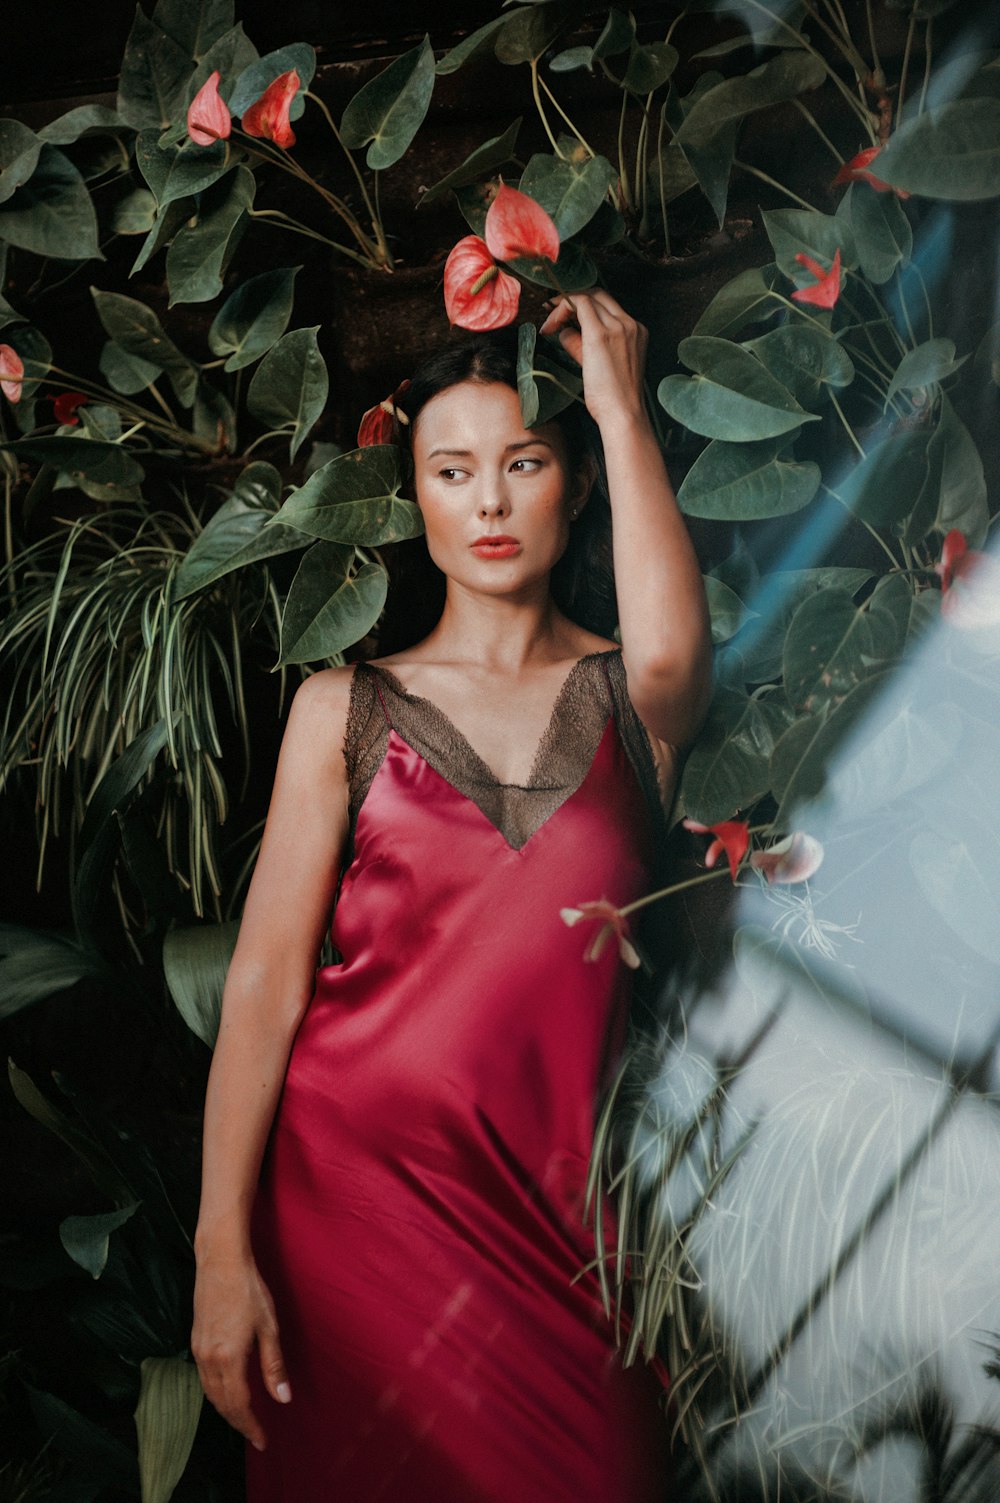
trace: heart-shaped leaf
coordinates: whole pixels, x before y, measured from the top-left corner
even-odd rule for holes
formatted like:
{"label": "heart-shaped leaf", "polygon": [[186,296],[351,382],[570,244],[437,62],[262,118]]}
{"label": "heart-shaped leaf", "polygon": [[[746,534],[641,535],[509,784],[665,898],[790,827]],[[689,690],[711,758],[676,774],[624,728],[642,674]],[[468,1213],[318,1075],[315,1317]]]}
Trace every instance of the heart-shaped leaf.
{"label": "heart-shaped leaf", "polygon": [[88,132],[123,132],[124,123],[115,111],[99,104],[77,106],[39,129],[38,136],[40,140],[55,146],[73,144]]}
{"label": "heart-shaped leaf", "polygon": [[542,206],[555,223],[561,241],[567,240],[588,224],[606,197],[609,189],[617,181],[617,170],[603,157],[570,157],[564,160],[545,154],[531,156],[518,187]]}
{"label": "heart-shaped leaf", "polygon": [[867,183],[859,182],[850,185],[838,208],[836,217],[849,225],[862,271],[876,286],[886,283],[899,267],[909,264],[912,253],[912,232],[905,211],[895,194],[874,191]]}
{"label": "heart-shaped leaf", "polygon": [[892,378],[886,394],[886,402],[899,391],[912,391],[938,383],[959,369],[967,357],[956,359],[956,348],[954,342],[946,337],[937,337],[925,341],[904,355]]}
{"label": "heart-shaped leaf", "polygon": [[979,201],[1000,195],[1000,98],[982,97],[946,103],[904,123],[890,138],[878,159],[878,176],[892,186],[925,197],[955,201]]}
{"label": "heart-shaped leaf", "polygon": [[678,503],[687,515],[723,520],[744,521],[790,514],[803,508],[812,500],[820,484],[821,475],[818,466],[811,462],[801,463],[780,455],[784,440],[769,439],[753,443],[732,443],[716,440],[709,444],[692,466],[678,492]]}
{"label": "heart-shaped leaf", "polygon": [[826,66],[817,55],[803,51],[787,51],[753,69],[748,75],[725,80],[703,94],[687,115],[677,133],[678,143],[682,145],[711,137],[726,122],[743,120],[748,114],[817,87],[826,80]]}
{"label": "heart-shaped leaf", "polygon": [[29,179],[14,191],[0,207],[0,240],[38,255],[60,260],[79,261],[94,258],[103,259],[98,242],[98,228],[93,203],[80,172],[64,153],[51,145],[42,145],[35,168]]}
{"label": "heart-shaped leaf", "polygon": [[117,100],[117,112],[123,122],[139,130],[149,127],[163,130],[186,101],[186,86],[193,69],[193,57],[169,35],[145,15],[139,5],[127,41],[121,67]]}
{"label": "heart-shaped leaf", "polygon": [[749,808],[769,787],[769,760],[776,742],[787,724],[791,713],[780,701],[756,700],[729,688],[717,689],[704,728],[686,760],[679,793],[687,816],[709,825]]}
{"label": "heart-shaped leaf", "polygon": [[135,140],[136,162],[161,209],[177,200],[203,191],[232,169],[236,160],[226,141],[216,142],[209,146],[200,147],[189,141],[176,146],[160,146],[158,131],[141,131]]}
{"label": "heart-shaped leaf", "polygon": [[830,388],[843,389],[854,380],[855,368],[848,354],[829,331],[813,320],[787,324],[744,344],[778,380],[788,389],[799,403],[808,408],[816,407],[826,399]]}
{"label": "heart-shaped leaf", "polygon": [[797,253],[804,253],[818,261],[831,263],[838,248],[841,253],[841,263],[845,269],[853,269],[859,263],[852,227],[843,219],[813,211],[794,209],[764,210],[762,217],[766,232],[771,242],[780,272],[793,280],[801,280],[805,274],[796,259]]}
{"label": "heart-shaped leaf", "polygon": [[420,535],[424,529],[419,507],[399,495],[402,479],[398,453],[394,445],[372,445],[340,455],[314,472],[300,489],[293,491],[277,515],[276,521],[316,538],[362,546],[377,546]]}
{"label": "heart-shaped leaf", "polygon": [[128,354],[153,365],[167,373],[179,401],[188,408],[193,404],[198,380],[198,369],[181,353],[167,336],[154,312],[136,299],[90,287],[99,318],[108,336]]}
{"label": "heart-shaped leaf", "polygon": [[784,653],[784,686],[789,701],[794,707],[811,714],[840,704],[860,682],[889,667],[898,639],[892,616],[876,607],[856,607],[848,594],[831,589],[811,596],[799,606],[788,629]]}
{"label": "heart-shaped leaf", "polygon": [[285,603],[281,628],[281,664],[318,661],[336,655],[365,636],[377,622],[387,595],[388,580],[384,569],[373,563],[365,563],[356,573],[352,572],[355,556],[354,546],[318,541],[305,555],[292,583]]}
{"label": "heart-shaped leaf", "polygon": [[236,288],[225,301],[209,331],[209,345],[214,354],[227,357],[224,368],[228,371],[238,370],[252,363],[273,346],[285,331],[292,313],[295,277],[301,267],[275,269],[259,274]]}
{"label": "heart-shaped leaf", "polygon": [[345,108],[340,130],[345,146],[359,148],[369,144],[366,156],[367,165],[374,170],[387,168],[397,161],[407,150],[426,115],[433,89],[435,73],[434,55],[429,39],[426,35],[421,44],[397,59],[361,89]]}
{"label": "heart-shaped leaf", "polygon": [[318,326],[287,332],[265,356],[254,375],[247,393],[247,404],[253,415],[273,429],[290,429],[290,453],[293,460],[306,436],[323,411],[328,396],[329,384],[327,369],[317,343]]}
{"label": "heart-shaped leaf", "polygon": [[234,25],[234,0],[157,0],[153,15],[154,23],[193,59],[200,60],[220,37]]}
{"label": "heart-shaped leaf", "polygon": [[17,120],[1,119],[0,124],[0,203],[6,202],[16,190],[29,180],[36,167],[42,147],[42,140],[29,128]]}
{"label": "heart-shaped leaf", "polygon": [[509,161],[515,152],[517,139],[523,117],[519,116],[503,135],[490,138],[472,152],[461,165],[453,170],[424,192],[418,203],[420,207],[436,201],[449,190],[479,182]]}
{"label": "heart-shaped leaf", "polygon": [[139,1208],[139,1202],[133,1202],[126,1206],[111,1212],[66,1217],[59,1225],[60,1240],[68,1255],[95,1279],[99,1278],[106,1265],[110,1248],[110,1236],[130,1219]]}
{"label": "heart-shaped leaf", "polygon": [[167,252],[166,267],[171,307],[178,303],[205,302],[218,296],[222,290],[224,273],[237,242],[247,225],[247,214],[253,202],[256,184],[254,174],[241,165],[223,182],[201,195],[196,214],[179,229]]}
{"label": "heart-shaped leaf", "polygon": [[693,335],[701,336],[733,337],[749,324],[760,322],[783,306],[773,291],[779,279],[777,265],[773,264],[741,272],[715,295],[694,326]]}
{"label": "heart-shaped leaf", "polygon": [[660,383],[657,397],[670,415],[692,430],[708,437],[743,443],[776,436],[797,429],[802,423],[819,420],[801,408],[786,387],[774,378],[750,352],[726,340],[710,336],[691,336],[681,342],[677,353],[697,374],[693,377],[669,376]]}

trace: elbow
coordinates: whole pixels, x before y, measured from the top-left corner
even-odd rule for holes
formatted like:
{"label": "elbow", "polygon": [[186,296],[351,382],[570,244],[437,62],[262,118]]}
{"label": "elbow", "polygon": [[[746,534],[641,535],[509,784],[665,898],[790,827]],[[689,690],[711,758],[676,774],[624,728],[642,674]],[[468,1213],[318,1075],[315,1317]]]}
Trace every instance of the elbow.
{"label": "elbow", "polygon": [[680,749],[690,744],[703,726],[712,696],[712,668],[710,639],[706,637],[692,646],[688,652],[668,655],[648,662],[637,669],[626,663],[626,675],[630,700],[644,726],[661,741]]}

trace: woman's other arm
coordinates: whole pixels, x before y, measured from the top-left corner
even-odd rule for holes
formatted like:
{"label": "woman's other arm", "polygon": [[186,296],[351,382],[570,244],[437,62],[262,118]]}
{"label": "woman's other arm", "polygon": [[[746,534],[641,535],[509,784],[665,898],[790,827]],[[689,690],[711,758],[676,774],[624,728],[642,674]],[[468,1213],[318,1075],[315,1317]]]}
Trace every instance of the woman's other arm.
{"label": "woman's other arm", "polygon": [[699,564],[676,500],[642,397],[647,333],[606,292],[573,295],[574,312],[561,300],[541,328],[544,333],[560,332],[562,344],[583,366],[585,404],[601,430],[613,520],[613,555],[623,659],[630,698],[646,728],[661,741],[678,748],[691,740],[701,725],[711,693],[711,641],[709,615]]}
{"label": "woman's other arm", "polygon": [[250,1244],[250,1216],[265,1146],[279,1097],[293,1038],[312,994],[317,956],[332,904],[348,826],[347,775],[342,751],[351,678],[350,669],[331,669],[306,679],[295,694],[282,744],[265,829],[224,991],[220,1027],[208,1083],[205,1112],[201,1202],[195,1240],[197,1267],[192,1348],[207,1396],[225,1418],[261,1449],[265,1442],[263,1428],[251,1409],[246,1367],[256,1345],[265,1383],[274,1398],[287,1402],[289,1392],[272,1300],[257,1271]]}

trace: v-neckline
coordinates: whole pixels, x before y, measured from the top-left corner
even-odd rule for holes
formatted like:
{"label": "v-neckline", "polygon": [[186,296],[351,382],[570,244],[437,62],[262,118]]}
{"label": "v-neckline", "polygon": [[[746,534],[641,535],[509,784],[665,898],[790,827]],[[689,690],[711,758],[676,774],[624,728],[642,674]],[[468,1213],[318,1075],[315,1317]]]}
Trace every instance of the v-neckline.
{"label": "v-neckline", "polygon": [[537,779],[542,759],[550,741],[552,732],[572,684],[584,663],[620,652],[620,647],[593,651],[576,660],[567,673],[553,702],[547,722],[537,743],[529,770],[527,783],[505,782],[498,777],[492,768],[476,750],[465,734],[436,702],[407,690],[393,671],[384,665],[368,661],[367,667],[388,680],[394,692],[408,702],[421,706],[447,728],[474,761],[476,765],[496,787],[508,789],[530,789],[538,787]]}

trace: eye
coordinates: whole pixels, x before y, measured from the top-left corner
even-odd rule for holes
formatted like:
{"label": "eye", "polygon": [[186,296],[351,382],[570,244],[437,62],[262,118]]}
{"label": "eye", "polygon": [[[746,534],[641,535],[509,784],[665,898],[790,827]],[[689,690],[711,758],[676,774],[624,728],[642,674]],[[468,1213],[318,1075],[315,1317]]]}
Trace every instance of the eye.
{"label": "eye", "polygon": [[444,467],[438,471],[439,476],[446,480],[452,480],[467,473],[456,467]]}
{"label": "eye", "polygon": [[534,457],[523,457],[514,461],[511,468],[516,470],[520,467],[526,467],[521,470],[522,473],[533,473],[542,467],[543,462],[540,458]]}

